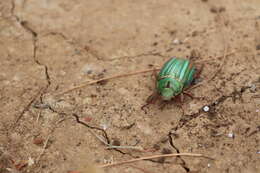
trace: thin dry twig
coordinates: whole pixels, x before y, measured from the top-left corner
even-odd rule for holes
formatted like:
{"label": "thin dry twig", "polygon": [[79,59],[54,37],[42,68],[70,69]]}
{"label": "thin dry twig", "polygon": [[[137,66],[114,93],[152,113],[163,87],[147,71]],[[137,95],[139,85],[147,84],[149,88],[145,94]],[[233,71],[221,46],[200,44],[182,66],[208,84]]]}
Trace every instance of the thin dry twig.
{"label": "thin dry twig", "polygon": [[59,96],[67,93],[80,88],[86,87],[88,85],[94,84],[100,82],[117,78],[121,78],[123,77],[135,75],[143,73],[151,72],[152,71],[157,70],[157,71],[161,69],[159,68],[155,68],[151,69],[148,69],[139,71],[131,72],[125,74],[121,74],[108,77],[96,80],[83,82],[83,84],[78,86],[76,86],[72,88],[62,92],[56,95],[57,96]]}
{"label": "thin dry twig", "polygon": [[13,125],[11,126],[14,128],[15,128],[17,124],[24,115],[30,108],[31,106],[41,93],[43,89],[41,88],[33,97],[30,101],[24,108],[20,114],[16,119]]}
{"label": "thin dry twig", "polygon": [[[155,68],[151,69],[148,69],[139,71],[131,72],[123,74],[116,75],[99,79],[98,80],[86,81],[82,83],[84,84],[80,85],[79,85],[69,89],[57,94],[56,96],[60,96],[70,92],[87,86],[90,85],[101,82],[113,79],[125,77],[135,75],[149,72],[154,71],[158,71],[162,68]],[[237,51],[233,51],[228,53],[225,50],[225,54],[221,56],[216,57],[213,59],[217,59],[222,57],[226,58],[228,56],[232,55]],[[204,62],[208,60],[201,60],[203,61],[198,61],[200,62]],[[212,78],[215,76],[211,77]]]}
{"label": "thin dry twig", "polygon": [[132,58],[130,59],[135,58],[146,56],[155,56],[166,57],[159,52],[154,52],[150,51],[146,53],[137,54],[139,55],[130,56],[128,55],[115,58],[108,59],[111,61],[112,59],[112,61],[115,60],[123,59],[128,58]]}
{"label": "thin dry twig", "polygon": [[130,163],[143,160],[152,159],[164,157],[171,157],[184,156],[197,157],[201,157],[206,158],[211,160],[215,160],[212,158],[208,157],[201,154],[185,153],[176,153],[178,154],[174,153],[176,154],[167,154],[155,155],[149,156],[133,159],[120,162],[106,164],[99,166],[102,168],[106,167],[110,167],[124,164],[129,163]]}
{"label": "thin dry twig", "polygon": [[39,120],[39,119],[41,115],[41,111],[39,111],[37,115],[36,123],[37,122],[38,124]]}
{"label": "thin dry twig", "polygon": [[116,146],[108,144],[110,145],[106,148],[109,149],[130,149],[143,151],[144,150],[143,147],[139,146],[120,146],[122,145]]}

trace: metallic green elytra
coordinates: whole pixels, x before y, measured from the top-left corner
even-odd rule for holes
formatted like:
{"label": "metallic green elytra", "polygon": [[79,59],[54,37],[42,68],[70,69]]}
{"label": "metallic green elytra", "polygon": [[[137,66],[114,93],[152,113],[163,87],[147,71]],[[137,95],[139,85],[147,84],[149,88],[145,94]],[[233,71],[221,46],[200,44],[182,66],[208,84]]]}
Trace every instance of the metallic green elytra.
{"label": "metallic green elytra", "polygon": [[163,66],[157,77],[156,85],[157,91],[161,96],[163,100],[169,100],[178,95],[186,88],[190,86],[194,78],[195,70],[195,68],[193,64],[187,59],[178,58],[174,57],[167,61]]}

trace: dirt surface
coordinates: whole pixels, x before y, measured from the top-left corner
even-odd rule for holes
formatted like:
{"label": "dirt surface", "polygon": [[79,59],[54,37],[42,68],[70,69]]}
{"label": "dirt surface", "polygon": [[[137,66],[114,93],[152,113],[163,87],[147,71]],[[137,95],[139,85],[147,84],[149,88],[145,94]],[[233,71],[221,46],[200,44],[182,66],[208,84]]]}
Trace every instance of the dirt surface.
{"label": "dirt surface", "polygon": [[[238,0],[159,0],[142,1],[134,0],[87,0],[0,0],[0,101],[0,173],[14,172],[63,173],[74,170],[90,169],[87,165],[94,162],[98,165],[165,153],[199,153],[215,159],[182,156],[163,159],[148,160],[105,168],[106,173],[142,173],[202,172],[253,173],[260,172],[260,28],[260,0]],[[159,105],[160,101],[141,110],[147,97],[154,91],[154,79],[151,72],[111,80],[101,83],[87,86],[61,95],[56,94],[90,80],[147,69],[161,65],[172,56],[188,57],[193,50],[200,54],[192,60],[197,64],[205,64],[198,86],[190,91],[193,95],[203,99],[194,99],[186,98],[182,106],[184,111],[173,102],[168,104],[161,110]],[[142,150],[124,149],[107,149],[105,142],[115,145],[138,147]],[[103,128],[109,141],[101,141],[94,135],[104,136]],[[76,121],[76,116],[95,129],[86,126]],[[205,105],[209,106],[209,112],[202,111]]]}

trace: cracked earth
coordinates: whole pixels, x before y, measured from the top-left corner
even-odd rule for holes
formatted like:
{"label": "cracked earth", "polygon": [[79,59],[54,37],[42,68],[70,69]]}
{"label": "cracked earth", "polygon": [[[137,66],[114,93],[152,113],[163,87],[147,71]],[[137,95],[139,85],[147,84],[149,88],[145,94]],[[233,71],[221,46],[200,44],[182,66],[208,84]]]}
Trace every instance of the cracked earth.
{"label": "cracked earth", "polygon": [[[0,117],[0,173],[16,172],[61,173],[77,170],[85,173],[91,163],[98,165],[158,154],[181,153],[199,153],[214,159],[181,156],[170,158],[150,159],[129,164],[105,168],[103,172],[112,173],[130,172],[135,173],[209,172],[213,173],[224,172],[230,173],[245,172],[253,173],[260,172],[260,19],[260,0],[243,1],[235,0],[195,0],[127,1],[104,0],[100,1],[66,0],[0,0]],[[173,102],[160,109],[159,103],[141,109],[147,97],[153,92],[154,80],[152,72],[119,78],[87,86],[59,95],[60,93],[85,82],[111,76],[158,67],[172,56],[187,57],[193,52],[199,53],[191,59],[197,64],[203,64],[204,68],[198,83],[190,92],[201,99],[185,98],[182,108]],[[132,148],[110,148],[118,146],[132,146]],[[209,110],[205,111],[205,105]]]}

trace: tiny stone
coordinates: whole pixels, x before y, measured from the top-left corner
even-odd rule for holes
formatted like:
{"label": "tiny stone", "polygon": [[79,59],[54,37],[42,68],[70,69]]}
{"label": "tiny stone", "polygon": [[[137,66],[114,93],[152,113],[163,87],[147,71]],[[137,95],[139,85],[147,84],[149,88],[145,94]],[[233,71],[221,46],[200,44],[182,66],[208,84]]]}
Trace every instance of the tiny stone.
{"label": "tiny stone", "polygon": [[254,93],[256,92],[256,85],[254,84],[253,83],[250,87],[250,91]]}
{"label": "tiny stone", "polygon": [[103,130],[106,130],[108,127],[108,125],[106,124],[102,124],[100,125]]}
{"label": "tiny stone", "polygon": [[229,133],[227,136],[230,138],[234,138],[234,134],[233,133]]}
{"label": "tiny stone", "polygon": [[29,157],[28,162],[28,166],[32,166],[35,162],[34,161],[31,157]]}
{"label": "tiny stone", "polygon": [[211,167],[211,164],[209,163],[207,164],[208,168]]}
{"label": "tiny stone", "polygon": [[209,111],[209,106],[204,106],[203,109],[206,113],[207,112]]}
{"label": "tiny stone", "polygon": [[256,47],[256,50],[260,50],[260,45],[259,43]]}
{"label": "tiny stone", "polygon": [[84,98],[82,102],[84,103],[82,104],[91,104],[92,100],[92,98],[91,97],[87,97],[85,98]]}
{"label": "tiny stone", "polygon": [[177,39],[176,38],[173,42],[173,44],[180,44],[180,41]]}
{"label": "tiny stone", "polygon": [[257,154],[260,154],[260,151],[257,151]]}
{"label": "tiny stone", "polygon": [[257,114],[260,110],[258,109],[256,109]]}

